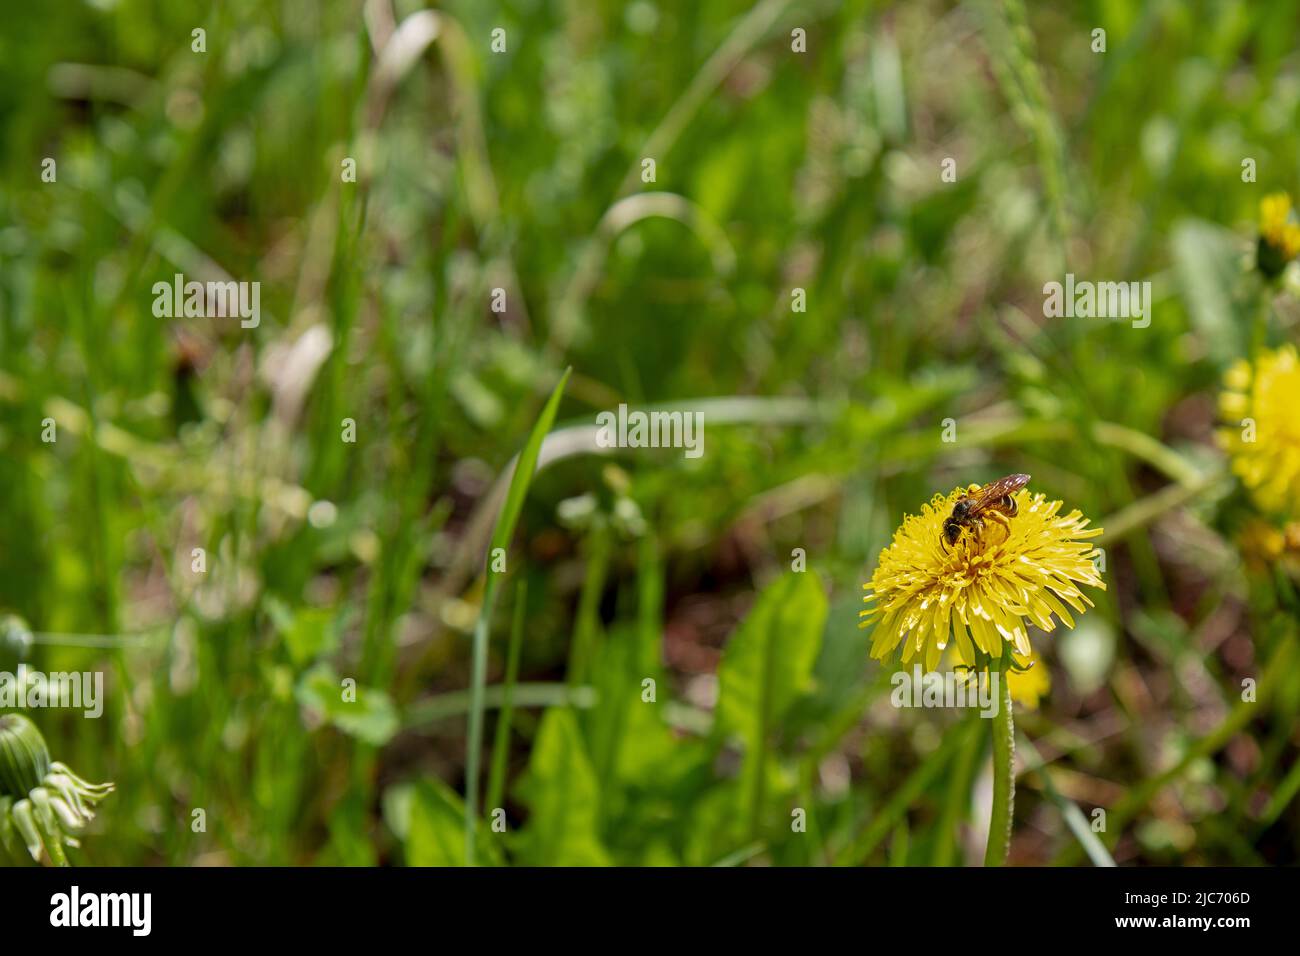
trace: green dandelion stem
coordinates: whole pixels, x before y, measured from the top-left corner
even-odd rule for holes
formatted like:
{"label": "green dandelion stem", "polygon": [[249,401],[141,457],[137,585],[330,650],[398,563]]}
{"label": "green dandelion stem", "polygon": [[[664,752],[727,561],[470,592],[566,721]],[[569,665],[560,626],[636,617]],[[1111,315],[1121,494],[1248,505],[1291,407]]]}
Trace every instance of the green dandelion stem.
{"label": "green dandelion stem", "polygon": [[999,691],[999,710],[992,720],[993,784],[993,798],[985,861],[985,866],[1000,866],[1005,864],[1009,849],[1013,818],[1015,781],[1014,776],[1014,723],[1009,683],[1004,672],[997,672]]}
{"label": "green dandelion stem", "polygon": [[1250,333],[1251,339],[1249,357],[1251,364],[1252,375],[1254,375],[1258,365],[1258,359],[1267,347],[1269,323],[1272,309],[1272,286],[1267,283],[1263,283],[1260,290],[1253,320],[1250,327]]}

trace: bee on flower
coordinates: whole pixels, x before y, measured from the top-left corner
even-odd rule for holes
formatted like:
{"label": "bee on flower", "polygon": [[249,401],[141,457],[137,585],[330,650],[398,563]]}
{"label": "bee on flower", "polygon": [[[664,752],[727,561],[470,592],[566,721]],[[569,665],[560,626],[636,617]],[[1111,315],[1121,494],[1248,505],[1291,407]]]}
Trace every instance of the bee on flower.
{"label": "bee on flower", "polygon": [[871,656],[883,660],[900,650],[903,665],[919,659],[927,670],[935,670],[950,643],[959,666],[982,669],[999,660],[1012,665],[1003,653],[1028,658],[1031,654],[1028,625],[1052,632],[1058,620],[1073,627],[1073,613],[1083,614],[1092,603],[1080,586],[1105,588],[1092,559],[1098,554],[1088,540],[1102,534],[1077,510],[1061,515],[1062,503],[1027,491],[1028,476],[1011,476],[991,485],[960,488],[945,496],[937,495],[915,515],[907,515],[889,547],[883,550],[864,599],[869,608],[860,613],[862,628],[874,624]]}

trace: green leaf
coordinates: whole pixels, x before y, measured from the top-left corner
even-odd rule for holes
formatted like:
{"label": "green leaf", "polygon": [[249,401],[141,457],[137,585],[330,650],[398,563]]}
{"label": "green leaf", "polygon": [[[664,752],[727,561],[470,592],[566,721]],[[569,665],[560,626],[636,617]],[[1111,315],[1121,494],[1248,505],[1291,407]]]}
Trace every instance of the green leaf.
{"label": "green leaf", "polygon": [[[508,548],[533,476],[544,439],[553,426],[562,394],[571,373],[571,368],[565,370],[543,409],[515,465],[505,502],[497,521],[491,541],[491,549]],[[488,570],[489,577],[495,574],[491,569],[491,562],[489,553]]]}
{"label": "green leaf", "polygon": [[1239,274],[1239,242],[1234,234],[1216,225],[1197,220],[1182,220],[1175,226],[1171,243],[1177,281],[1193,325],[1204,339],[1209,353],[1222,365],[1245,352],[1246,339],[1243,333],[1247,316],[1240,314],[1234,300],[1234,285]]}
{"label": "green leaf", "polygon": [[718,726],[723,733],[741,738],[746,752],[742,777],[744,781],[742,806],[753,836],[758,836],[769,772],[766,759],[773,729],[793,703],[809,689],[814,665],[819,654],[828,604],[815,573],[789,573],[766,589],[727,645],[719,671]]}
{"label": "green leaf", "polygon": [[814,572],[787,574],[766,589],[726,646],[719,672],[718,720],[723,731],[740,737],[747,747],[754,748],[797,698],[810,688],[812,672],[820,649],[828,603]]}
{"label": "green leaf", "polygon": [[336,614],[332,610],[320,608],[300,608],[295,612],[278,600],[268,598],[267,609],[272,621],[283,640],[294,668],[300,668],[321,657],[329,655],[337,648],[339,640]]}
{"label": "green leaf", "polygon": [[300,704],[340,730],[369,744],[381,746],[395,734],[400,724],[397,712],[389,696],[383,690],[359,686],[355,688],[355,699],[345,699],[342,681],[330,665],[322,663],[303,674],[297,686],[296,697]]}
{"label": "green leaf", "polygon": [[599,810],[600,794],[594,769],[586,752],[574,713],[570,709],[552,708],[544,714],[531,756],[527,778],[520,784],[520,792],[532,811],[521,841],[521,861],[528,865],[581,866],[609,865],[610,859],[599,837]]}
{"label": "green leaf", "polygon": [[[463,837],[464,806],[458,794],[437,777],[427,777],[411,783],[400,784],[390,788],[384,793],[383,806],[385,820],[403,845],[406,865],[411,866],[465,866],[465,845]],[[489,852],[488,857],[495,863],[500,861],[499,854]]]}

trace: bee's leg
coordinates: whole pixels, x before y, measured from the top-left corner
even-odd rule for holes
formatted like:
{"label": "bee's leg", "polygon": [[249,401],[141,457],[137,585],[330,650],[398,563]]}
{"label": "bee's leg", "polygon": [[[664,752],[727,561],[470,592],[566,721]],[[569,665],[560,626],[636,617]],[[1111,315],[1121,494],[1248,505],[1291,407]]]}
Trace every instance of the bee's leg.
{"label": "bee's leg", "polygon": [[987,510],[983,516],[986,521],[994,523],[1001,527],[1004,533],[1002,541],[1006,541],[1010,537],[1011,531],[1010,518],[1001,512],[996,510]]}

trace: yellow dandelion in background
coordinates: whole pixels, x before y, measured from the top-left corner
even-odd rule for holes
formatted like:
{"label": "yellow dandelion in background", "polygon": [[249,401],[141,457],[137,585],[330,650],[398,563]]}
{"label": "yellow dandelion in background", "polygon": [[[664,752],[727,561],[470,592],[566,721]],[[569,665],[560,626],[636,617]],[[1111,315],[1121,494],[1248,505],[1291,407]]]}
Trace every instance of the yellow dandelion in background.
{"label": "yellow dandelion in background", "polygon": [[[1007,670],[1005,674],[1011,699],[1029,710],[1037,710],[1041,698],[1049,692],[1051,687],[1051,678],[1049,670],[1036,652],[1026,656],[1013,653],[1012,657],[1014,665]],[[964,683],[974,680],[978,675],[987,673],[988,668],[977,669],[961,667],[956,671]]]}
{"label": "yellow dandelion in background", "polygon": [[1268,571],[1280,565],[1291,577],[1300,577],[1300,522],[1293,521],[1279,527],[1264,519],[1256,517],[1247,521],[1237,534],[1238,547],[1248,567],[1257,571]]}
{"label": "yellow dandelion in background", "polygon": [[1015,702],[1031,710],[1037,710],[1041,698],[1049,692],[1051,687],[1051,676],[1046,664],[1035,654],[1025,659],[1016,659],[1017,667],[1009,670],[1006,675],[1011,697]]}
{"label": "yellow dandelion in background", "polygon": [[1257,249],[1257,263],[1261,272],[1271,278],[1280,274],[1288,262],[1300,255],[1300,227],[1293,219],[1291,198],[1285,193],[1274,193],[1264,197],[1259,204],[1259,239]]}
{"label": "yellow dandelion in background", "polygon": [[1017,655],[1031,655],[1027,623],[1052,632],[1058,619],[1072,628],[1071,608],[1081,615],[1092,603],[1077,585],[1105,588],[1092,560],[1098,554],[1086,540],[1103,533],[1076,510],[1061,516],[1062,503],[1022,490],[1015,493],[1016,514],[1004,523],[988,521],[977,533],[963,534],[951,547],[942,539],[944,523],[968,489],[957,489],[947,496],[937,495],[916,515],[907,515],[889,547],[883,550],[864,599],[869,608],[860,613],[863,628],[875,622],[871,656],[883,660],[901,646],[904,665],[920,657],[926,670],[935,670],[951,641],[957,662],[967,667],[984,666],[986,661],[977,657],[1001,659],[1005,641]]}
{"label": "yellow dandelion in background", "polygon": [[1233,471],[1240,477],[1258,506],[1267,512],[1294,516],[1300,491],[1300,384],[1300,359],[1294,346],[1288,344],[1275,351],[1264,351],[1253,365],[1241,359],[1225,374],[1225,388],[1220,397],[1220,413],[1227,426],[1219,431],[1221,442],[1230,455]]}

